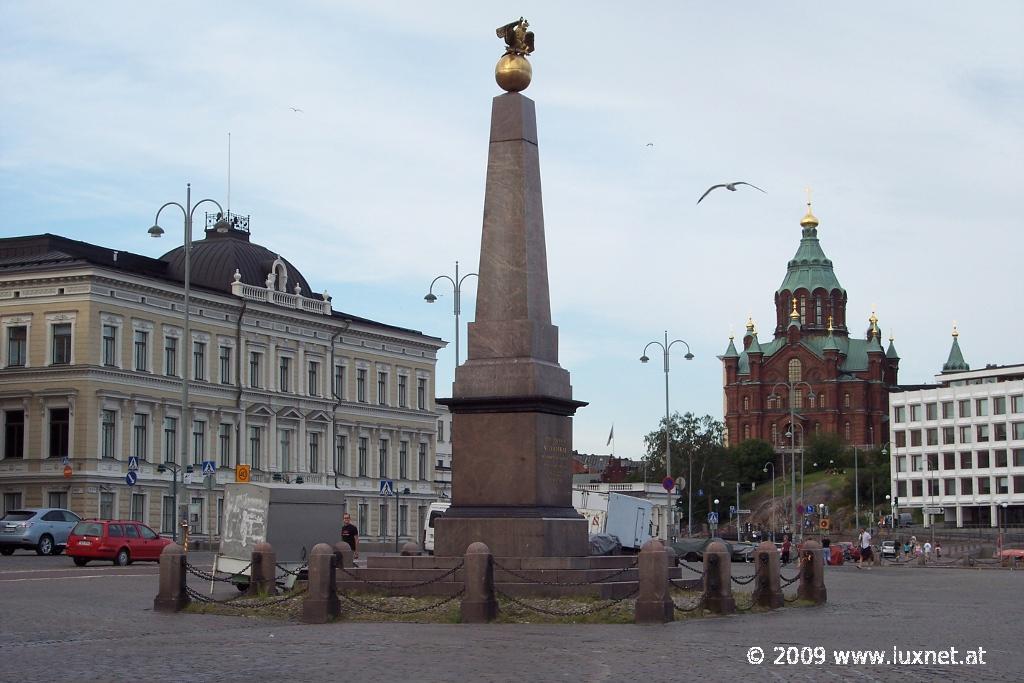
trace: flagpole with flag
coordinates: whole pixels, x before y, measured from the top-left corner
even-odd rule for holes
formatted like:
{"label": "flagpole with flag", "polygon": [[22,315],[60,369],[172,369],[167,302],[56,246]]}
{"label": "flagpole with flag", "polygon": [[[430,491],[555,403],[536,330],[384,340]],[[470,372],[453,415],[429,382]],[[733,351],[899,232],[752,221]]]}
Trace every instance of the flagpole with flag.
{"label": "flagpole with flag", "polygon": [[613,422],[606,445],[611,445],[612,449],[611,454],[613,457],[615,453],[614,438],[614,424]]}

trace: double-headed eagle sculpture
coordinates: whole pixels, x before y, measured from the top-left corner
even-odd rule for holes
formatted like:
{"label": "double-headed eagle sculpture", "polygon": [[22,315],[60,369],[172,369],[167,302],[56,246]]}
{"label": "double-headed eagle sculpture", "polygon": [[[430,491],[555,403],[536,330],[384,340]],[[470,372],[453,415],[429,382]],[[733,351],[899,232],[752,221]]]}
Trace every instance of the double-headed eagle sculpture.
{"label": "double-headed eagle sculpture", "polygon": [[520,19],[500,27],[496,29],[497,36],[505,41],[507,47],[505,54],[509,54],[523,56],[528,55],[533,52],[535,48],[534,35],[533,31],[528,31],[529,23],[522,16]]}

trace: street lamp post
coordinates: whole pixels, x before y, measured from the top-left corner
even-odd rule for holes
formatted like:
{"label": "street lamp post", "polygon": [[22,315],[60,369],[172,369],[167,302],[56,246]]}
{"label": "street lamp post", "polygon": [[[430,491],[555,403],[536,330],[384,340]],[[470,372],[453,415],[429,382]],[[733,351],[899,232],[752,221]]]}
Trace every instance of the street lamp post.
{"label": "street lamp post", "polygon": [[774,505],[775,493],[775,467],[773,462],[769,461],[764,465],[763,470],[764,473],[768,473],[768,468],[771,466],[772,470],[771,474],[772,480],[771,525],[771,538],[772,542],[775,542],[776,534],[776,518]]}
{"label": "street lamp post", "polygon": [[[815,396],[813,389],[806,381],[797,381],[777,382],[772,388],[769,398],[779,399],[779,395],[775,391],[778,386],[785,386],[788,390],[788,401],[790,417],[790,428],[786,435],[790,440],[791,459],[792,517],[793,533],[799,531],[802,538],[802,526],[798,526],[798,521],[796,505],[795,453],[795,419],[794,390],[802,385],[807,387],[809,400],[814,400]],[[801,454],[801,488],[803,483],[803,454]]]}
{"label": "street lamp post", "polygon": [[460,277],[459,270],[459,262],[455,261],[455,274],[454,278],[447,275],[440,275],[434,278],[428,290],[428,294],[424,296],[424,300],[428,303],[434,303],[437,299],[432,290],[434,285],[439,280],[447,280],[453,285],[454,293],[453,311],[455,319],[455,366],[458,367],[460,360],[460,329],[461,297],[462,283],[469,277],[479,277],[477,273],[469,273]]}
{"label": "street lamp post", "polygon": [[[175,202],[167,202],[158,209],[153,225],[148,231],[151,237],[158,238],[163,237],[164,231],[159,225],[159,218],[162,211],[169,206],[175,206],[182,210],[184,218],[184,300],[183,353],[181,399],[182,432],[180,446],[180,455],[181,463],[174,463],[175,467],[171,468],[175,478],[172,494],[176,518],[178,513],[177,484],[177,472],[187,465],[188,453],[188,429],[192,428],[189,422],[189,355],[192,349],[190,325],[190,279],[193,219],[195,210],[201,205],[208,202],[216,205],[218,212],[218,219],[215,225],[216,232],[225,233],[230,230],[230,223],[224,216],[224,210],[216,200],[204,199],[192,204],[190,182],[187,186],[185,205]],[[175,531],[172,536],[177,540]]]}
{"label": "street lamp post", "polygon": [[[669,354],[673,345],[680,343],[686,346],[687,351],[683,358],[691,361],[694,357],[687,342],[679,339],[669,342],[666,330],[664,336],[664,342],[652,341],[645,346],[640,361],[645,364],[650,360],[646,353],[652,345],[659,346],[663,351],[663,366],[665,377],[665,425],[666,447],[666,479],[671,479],[670,428],[669,399],[669,373],[670,369]],[[686,487],[688,491],[688,535],[692,535],[692,454],[690,454],[690,462]],[[671,540],[672,495],[671,488],[666,485],[666,541]]]}

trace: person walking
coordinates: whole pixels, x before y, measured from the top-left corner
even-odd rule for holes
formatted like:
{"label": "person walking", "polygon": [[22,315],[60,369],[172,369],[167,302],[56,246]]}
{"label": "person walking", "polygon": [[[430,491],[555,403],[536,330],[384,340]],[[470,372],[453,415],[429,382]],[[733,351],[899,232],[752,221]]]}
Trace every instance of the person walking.
{"label": "person walking", "polygon": [[924,551],[925,561],[927,562],[931,560],[932,544],[927,540],[924,545]]}
{"label": "person walking", "polygon": [[783,565],[788,564],[790,559],[791,545],[790,536],[786,534],[783,541],[781,551],[781,561]]}
{"label": "person walking", "polygon": [[866,559],[869,563],[868,569],[870,570],[870,563],[872,559],[871,534],[867,529],[862,527],[858,539],[858,543],[860,551],[857,567],[860,568]]}

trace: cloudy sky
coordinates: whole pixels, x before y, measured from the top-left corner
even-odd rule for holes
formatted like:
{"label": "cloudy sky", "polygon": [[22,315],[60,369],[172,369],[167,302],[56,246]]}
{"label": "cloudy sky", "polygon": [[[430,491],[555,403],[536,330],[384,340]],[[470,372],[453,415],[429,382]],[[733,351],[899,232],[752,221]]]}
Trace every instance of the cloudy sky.
{"label": "cloudy sky", "polygon": [[[577,398],[591,403],[575,419],[575,447],[602,453],[614,421],[617,455],[636,456],[665,408],[660,358],[644,367],[637,360],[647,342],[668,334],[688,341],[695,360],[673,359],[671,409],[722,416],[720,352],[750,314],[769,337],[775,292],[798,245],[807,186],[812,187],[821,242],[849,296],[850,327],[863,329],[874,305],[885,335],[895,334],[903,383],[929,382],[947,356],[953,319],[971,367],[1023,362],[1021,186],[1024,154],[1024,5],[1018,2],[713,3],[675,2],[467,2],[32,2],[0,1],[0,235],[55,233],[157,257],[175,245],[145,235],[157,206],[183,197],[189,180],[198,196],[228,201],[227,138],[232,139],[231,211],[252,216],[253,239],[291,259],[316,289],[328,289],[339,309],[453,339],[450,287],[432,307],[422,299],[433,276],[475,269],[478,259],[488,132],[494,65],[503,50],[494,28],[525,14],[537,36],[533,83],[526,92],[537,104],[553,317]],[[694,205],[709,184],[746,179],[768,191],[719,192]],[[454,374],[452,344],[438,360],[439,394]],[[463,292],[464,322],[473,319],[474,279]]]}

